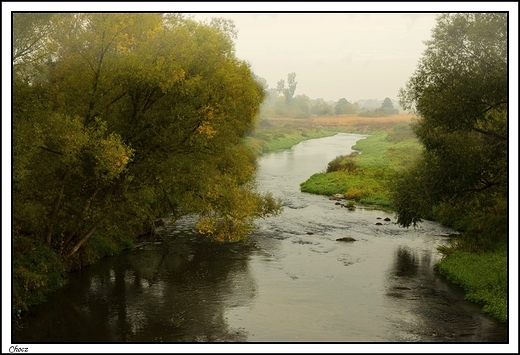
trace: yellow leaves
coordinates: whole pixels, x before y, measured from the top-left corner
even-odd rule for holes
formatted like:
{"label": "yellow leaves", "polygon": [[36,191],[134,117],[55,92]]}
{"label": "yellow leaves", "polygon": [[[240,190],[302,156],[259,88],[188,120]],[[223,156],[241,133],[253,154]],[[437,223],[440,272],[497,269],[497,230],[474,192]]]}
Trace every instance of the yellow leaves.
{"label": "yellow leaves", "polygon": [[106,138],[98,141],[97,145],[94,148],[94,155],[97,159],[95,170],[99,177],[109,180],[118,176],[126,167],[130,161],[133,154],[132,150],[122,142],[119,135],[112,133]]}
{"label": "yellow leaves", "polygon": [[231,179],[224,177],[216,186],[212,186],[206,196],[206,208],[196,226],[198,231],[213,241],[222,242],[234,242],[246,239],[248,234],[254,226],[254,220],[259,217],[265,217],[278,214],[281,210],[281,203],[269,194],[264,195],[260,195],[255,192],[253,184],[248,184],[241,186],[237,186]]}
{"label": "yellow leaves", "polygon": [[215,217],[203,217],[197,222],[196,227],[199,233],[203,235],[211,235],[215,233],[217,229],[218,219]]}
{"label": "yellow leaves", "polygon": [[229,242],[235,242],[247,239],[247,233],[251,231],[252,227],[252,220],[243,220],[235,218],[231,215],[227,215],[218,219],[216,216],[209,216],[202,217],[196,225],[198,232],[213,241],[222,243]]}
{"label": "yellow leaves", "polygon": [[207,137],[208,138],[212,138],[217,132],[208,121],[204,121],[197,129],[197,133],[198,133]]}
{"label": "yellow leaves", "polygon": [[213,138],[217,132],[215,128],[215,121],[218,116],[217,108],[207,105],[203,112],[204,119],[197,129],[197,133],[204,136],[208,138]]}
{"label": "yellow leaves", "polygon": [[126,53],[131,51],[131,48],[127,45],[123,43],[117,43],[116,46],[116,50],[119,52]]}

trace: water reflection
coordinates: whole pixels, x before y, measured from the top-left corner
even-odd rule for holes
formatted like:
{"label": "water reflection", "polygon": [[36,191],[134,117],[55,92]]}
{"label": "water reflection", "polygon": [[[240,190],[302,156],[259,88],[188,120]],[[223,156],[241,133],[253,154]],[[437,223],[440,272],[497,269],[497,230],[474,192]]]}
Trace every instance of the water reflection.
{"label": "water reflection", "polygon": [[[439,257],[436,248],[453,231],[438,224],[426,221],[417,229],[403,229],[392,223],[375,226],[376,218],[393,218],[393,214],[358,207],[355,211],[348,211],[321,196],[300,193],[298,185],[312,174],[321,170],[337,155],[350,153],[352,144],[363,136],[340,135],[306,142],[289,151],[267,155],[260,159],[257,182],[261,189],[271,191],[283,200],[286,208],[281,215],[260,221],[248,244],[213,245],[194,233],[192,221],[182,220],[165,229],[155,242],[117,257],[106,259],[76,275],[66,288],[52,296],[50,301],[33,309],[34,313],[24,320],[24,329],[14,330],[12,342],[194,342],[198,341],[307,342],[390,342],[505,341],[508,330],[481,315],[480,309],[465,302],[461,294],[434,275],[433,266]],[[337,238],[347,236],[357,239],[354,243],[337,242]]]}
{"label": "water reflection", "polygon": [[398,246],[394,253],[395,259],[389,271],[388,282],[386,294],[387,309],[391,312],[399,312],[399,317],[394,317],[396,321],[394,325],[395,338],[399,341],[444,342],[499,342],[506,343],[508,339],[506,326],[502,325],[482,314],[480,307],[464,300],[464,292],[460,289],[447,283],[434,273],[433,265],[440,257],[434,248],[414,249],[405,246]]}
{"label": "water reflection", "polygon": [[[255,295],[256,287],[248,269],[248,257],[251,245],[223,246],[176,237],[149,250],[136,250],[114,258],[110,258],[76,275],[76,279],[49,302],[33,310],[33,314],[26,320],[25,329],[14,330],[13,339],[17,342],[127,342],[159,341],[174,342],[189,341],[244,341],[248,334],[242,329],[234,329],[227,324],[225,311],[229,308],[246,306]],[[31,332],[24,331],[30,328]]]}
{"label": "water reflection", "polygon": [[418,261],[414,253],[406,247],[399,246],[396,252],[394,268],[395,270],[395,275],[399,277],[408,276],[414,276],[417,274],[419,266]]}

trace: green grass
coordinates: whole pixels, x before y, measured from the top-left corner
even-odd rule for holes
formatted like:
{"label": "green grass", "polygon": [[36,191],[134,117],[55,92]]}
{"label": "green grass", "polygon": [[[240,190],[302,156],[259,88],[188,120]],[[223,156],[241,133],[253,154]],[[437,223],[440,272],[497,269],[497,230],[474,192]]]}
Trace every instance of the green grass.
{"label": "green grass", "polygon": [[[374,205],[378,208],[392,208],[390,189],[394,174],[407,169],[419,158],[422,152],[422,147],[414,135],[409,123],[398,123],[389,130],[375,132],[370,136],[357,142],[352,148],[362,153],[335,157],[329,164],[327,171],[315,174],[300,185],[303,192],[326,195],[345,194],[350,203],[354,201],[364,204]],[[446,255],[435,267],[436,271],[453,283],[461,286],[466,292],[465,299],[483,306],[483,312],[503,322],[507,322],[507,248],[497,235],[504,235],[508,233],[503,231],[505,222],[501,220],[495,221],[489,217],[478,225],[487,226],[497,232],[493,235],[494,245],[499,247],[492,252],[481,252],[490,249],[486,244],[489,238],[484,238],[486,228],[480,227],[463,238],[458,238],[452,246],[439,250]],[[461,250],[470,250],[472,253]]]}
{"label": "green grass", "polygon": [[468,300],[483,306],[482,311],[488,314],[502,322],[507,322],[507,251],[503,251],[490,253],[472,253],[456,251],[436,264],[435,268],[438,273],[446,277],[449,281],[462,287],[466,293],[465,298]]}
{"label": "green grass", "polygon": [[385,208],[392,207],[390,192],[392,179],[397,172],[410,166],[419,158],[422,148],[411,130],[409,123],[398,123],[389,131],[377,132],[367,138],[359,140],[352,148],[361,152],[361,154],[351,154],[347,156],[339,156],[330,162],[326,173],[313,174],[309,179],[300,185],[301,191],[323,195],[344,194],[347,199],[351,199],[363,204],[374,205]]}
{"label": "green grass", "polygon": [[384,170],[375,168],[371,169],[358,169],[352,172],[341,171],[337,171],[329,173],[318,173],[313,175],[306,181],[300,184],[301,191],[311,193],[325,195],[331,195],[339,193],[344,194],[347,199],[356,201],[363,204],[377,205],[383,207],[391,207],[391,204],[388,185],[390,181],[390,176],[386,174]]}
{"label": "green grass", "polygon": [[386,169],[406,169],[412,165],[419,157],[422,151],[422,147],[411,130],[410,125],[406,123],[397,124],[390,132],[379,132],[364,139],[358,141],[352,148],[362,152],[358,159],[358,163],[360,167],[376,167]]}
{"label": "green grass", "polygon": [[312,129],[304,129],[304,128],[296,131],[290,130],[286,132],[272,132],[260,131],[251,136],[246,138],[246,144],[256,153],[260,155],[279,150],[288,149],[297,144],[303,141],[311,139],[332,136],[339,132],[336,130],[330,130],[318,128]]}

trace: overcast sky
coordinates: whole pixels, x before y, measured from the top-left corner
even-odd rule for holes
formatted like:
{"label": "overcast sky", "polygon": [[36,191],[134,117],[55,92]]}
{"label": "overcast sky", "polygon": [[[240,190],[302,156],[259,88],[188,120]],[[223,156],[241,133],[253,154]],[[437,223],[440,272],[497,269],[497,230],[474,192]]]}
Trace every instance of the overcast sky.
{"label": "overcast sky", "polygon": [[224,17],[234,21],[238,32],[236,43],[236,54],[238,58],[248,61],[256,74],[266,79],[270,88],[275,88],[280,79],[286,80],[288,73],[295,72],[297,84],[296,94],[305,94],[313,99],[322,98],[335,101],[342,97],[352,102],[361,99],[396,99],[399,88],[403,87],[412,74],[425,48],[424,41],[430,39],[431,30],[435,25],[436,13],[418,14],[400,14],[396,13],[374,14],[332,13],[290,13],[284,14],[262,13],[211,13],[209,14],[194,14],[194,19],[203,21],[212,17]]}
{"label": "overcast sky", "polygon": [[[288,73],[295,72],[297,84],[295,95],[304,94],[313,99],[320,98],[337,101],[340,97],[354,102],[361,99],[383,99],[387,97],[395,100],[399,89],[404,86],[413,73],[426,47],[423,42],[428,40],[436,23],[436,14],[442,12],[479,11],[511,11],[512,3],[490,2],[463,3],[451,2],[442,3],[310,2],[284,3],[230,2],[130,2],[121,7],[121,3],[85,3],[67,2],[58,3],[8,3],[7,10],[38,11],[147,11],[193,13],[194,18],[201,21],[213,17],[224,17],[234,20],[237,29],[236,50],[237,57],[249,62],[256,74],[266,79],[272,89],[280,79],[286,80]],[[299,13],[288,13],[288,11],[306,11]]]}

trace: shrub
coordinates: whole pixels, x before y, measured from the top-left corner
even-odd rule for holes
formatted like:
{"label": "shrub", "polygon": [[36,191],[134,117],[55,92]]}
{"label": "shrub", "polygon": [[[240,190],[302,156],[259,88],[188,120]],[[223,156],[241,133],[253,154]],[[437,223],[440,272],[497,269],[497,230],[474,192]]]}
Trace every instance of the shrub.
{"label": "shrub", "polygon": [[15,315],[19,315],[22,311],[27,310],[29,306],[45,301],[48,294],[66,284],[65,267],[60,258],[53,250],[42,245],[37,239],[22,235],[15,234],[13,238],[13,310]]}
{"label": "shrub", "polygon": [[354,152],[350,154],[338,156],[328,163],[328,166],[326,172],[328,173],[336,171],[343,171],[352,172],[357,169],[356,158],[359,154],[358,152]]}

